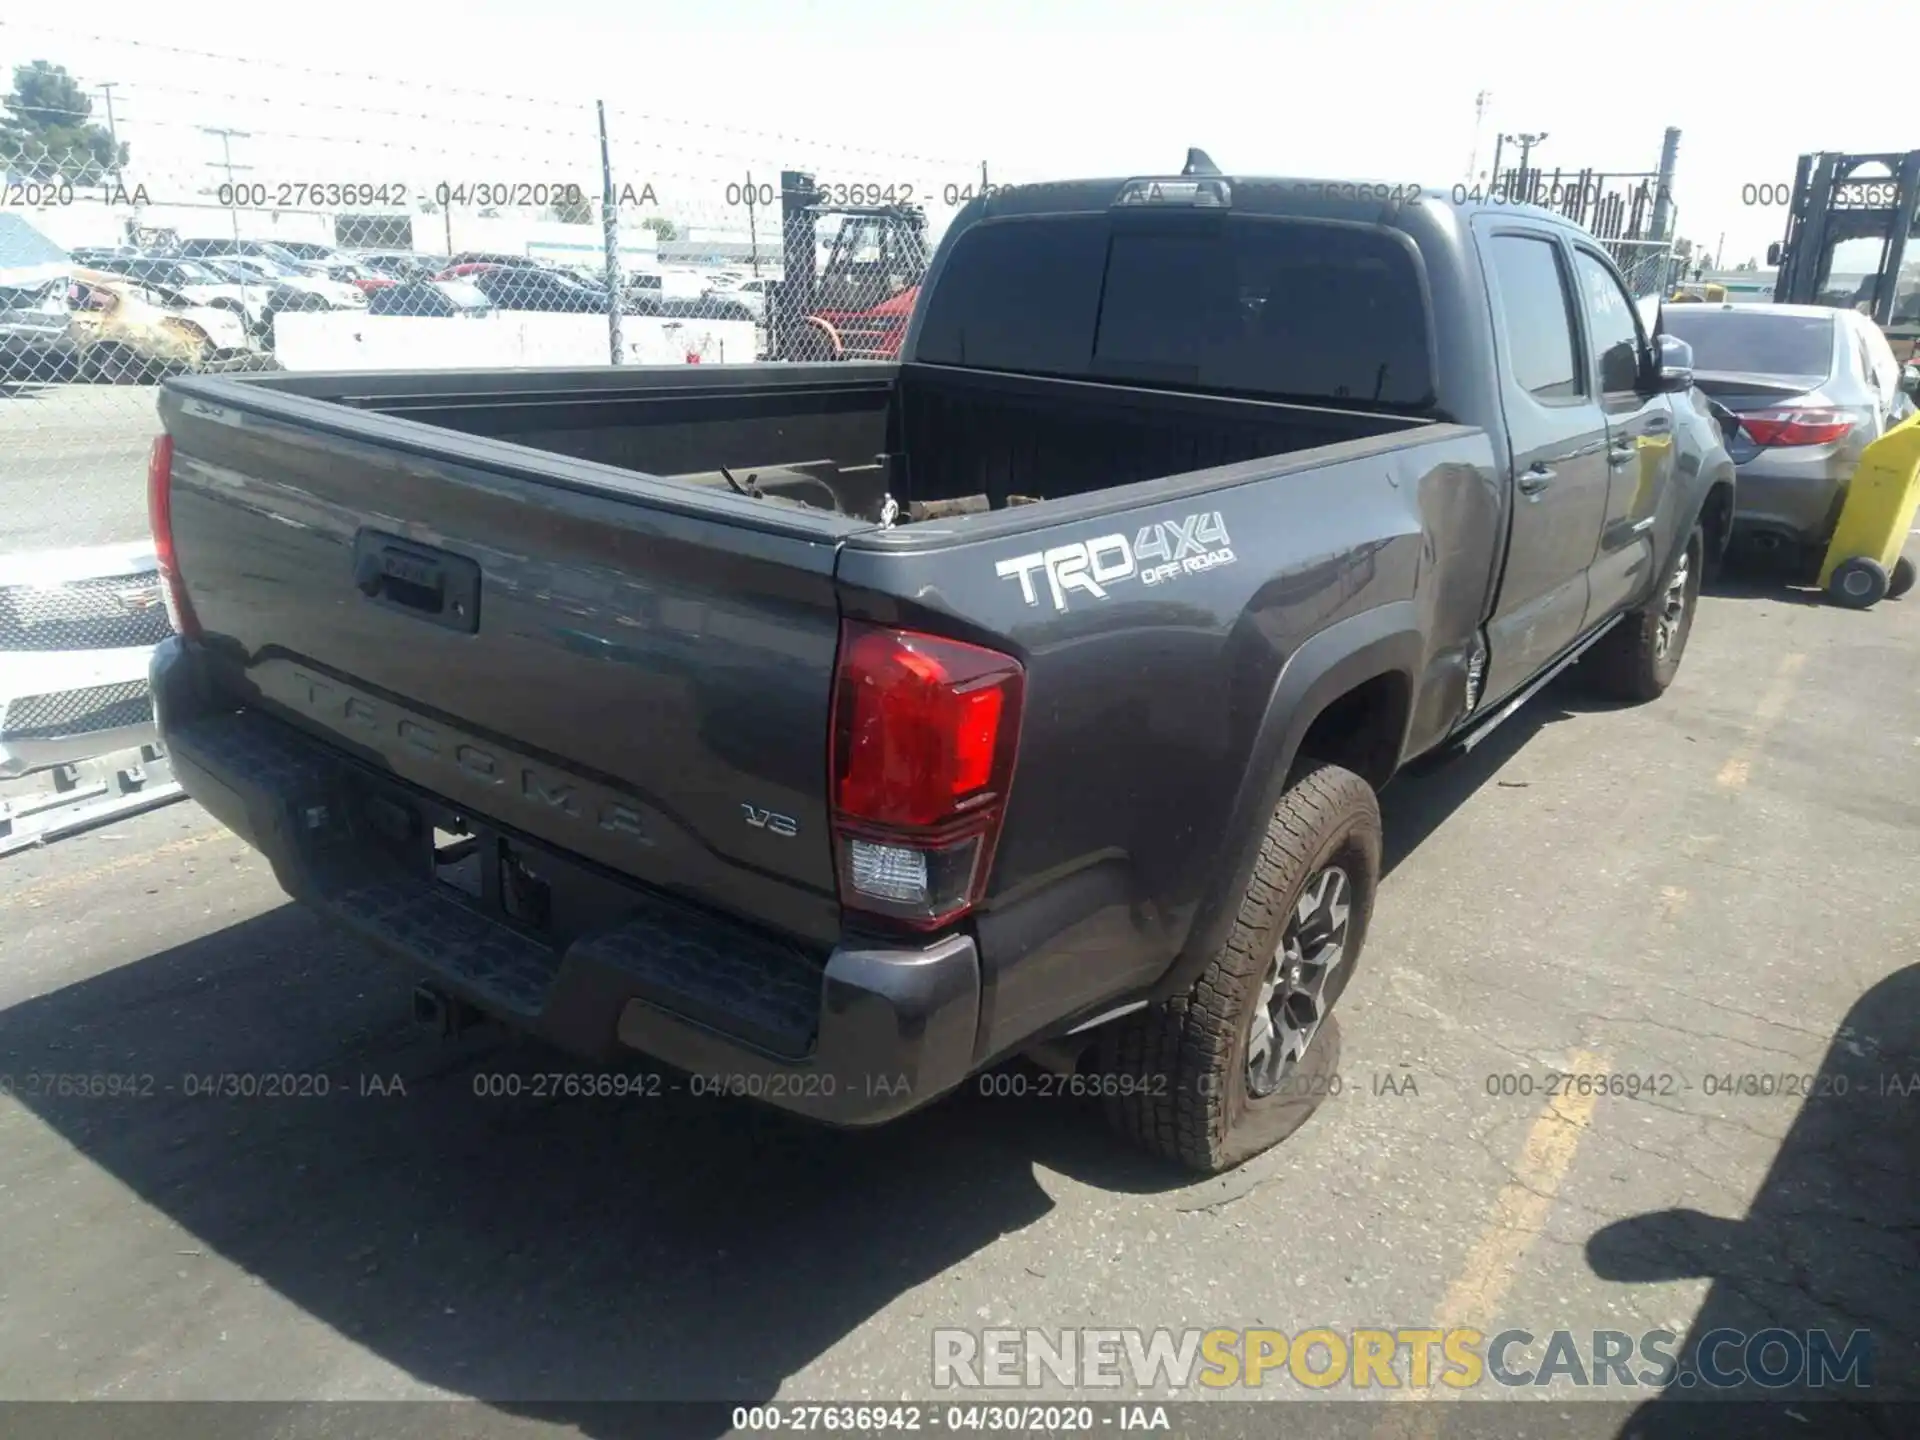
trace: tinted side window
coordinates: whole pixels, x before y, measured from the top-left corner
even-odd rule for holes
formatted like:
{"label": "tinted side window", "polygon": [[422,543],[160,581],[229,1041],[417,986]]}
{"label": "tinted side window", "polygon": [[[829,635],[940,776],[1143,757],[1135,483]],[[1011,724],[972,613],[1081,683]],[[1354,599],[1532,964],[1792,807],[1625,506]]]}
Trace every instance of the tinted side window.
{"label": "tinted side window", "polygon": [[1864,336],[1856,329],[1852,336],[1856,364],[1861,377],[1869,387],[1877,392],[1880,388],[1879,379],[1873,359]]}
{"label": "tinted side window", "polygon": [[1509,361],[1516,380],[1528,392],[1546,400],[1580,397],[1587,389],[1577,371],[1572,301],[1553,243],[1545,239],[1502,234],[1491,241],[1490,254],[1500,293]]}
{"label": "tinted side window", "polygon": [[1592,344],[1598,357],[1602,392],[1612,394],[1635,391],[1639,381],[1640,332],[1636,310],[1608,268],[1586,251],[1576,250],[1576,268],[1579,273]]}
{"label": "tinted side window", "polygon": [[1867,355],[1870,373],[1884,405],[1896,404],[1899,394],[1899,366],[1883,333],[1876,324],[1865,322],[1860,325],[1861,336]]}

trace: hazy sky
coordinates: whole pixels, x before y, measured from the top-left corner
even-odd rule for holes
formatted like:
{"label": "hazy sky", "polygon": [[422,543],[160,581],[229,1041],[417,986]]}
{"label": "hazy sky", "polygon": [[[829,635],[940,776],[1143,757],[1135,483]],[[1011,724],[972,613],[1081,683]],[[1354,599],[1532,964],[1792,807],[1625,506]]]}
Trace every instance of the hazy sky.
{"label": "hazy sky", "polygon": [[1808,30],[1805,6],[1624,0],[1578,9],[1502,3],[1300,5],[1203,0],[1153,7],[1119,0],[913,4],[898,0],[756,0],[678,7],[558,0],[415,5],[337,0],[318,5],[200,3],[190,7],[92,0],[73,24],[56,23],[43,0],[26,0],[49,18],[0,22],[0,64],[52,58],[90,83],[113,81],[122,134],[157,183],[179,190],[206,180],[220,145],[198,125],[251,129],[233,152],[258,181],[497,179],[567,178],[597,188],[593,100],[607,101],[619,176],[654,180],[669,214],[727,221],[726,178],[797,165],[832,179],[914,183],[921,198],[974,177],[983,159],[995,181],[1176,170],[1188,145],[1201,145],[1229,172],[1346,176],[1446,186],[1467,176],[1477,91],[1492,92],[1478,163],[1489,165],[1496,131],[1546,132],[1536,164],[1652,171],[1667,124],[1683,129],[1676,193],[1679,232],[1712,249],[1724,231],[1729,261],[1757,255],[1784,229],[1782,208],[1742,204],[1743,185],[1790,181],[1801,151],[1920,146],[1909,87],[1890,79],[1853,83],[1848,62],[1888,53],[1880,39],[1910,30],[1913,8],[1861,2],[1818,20],[1818,53],[1799,65],[1779,37]]}

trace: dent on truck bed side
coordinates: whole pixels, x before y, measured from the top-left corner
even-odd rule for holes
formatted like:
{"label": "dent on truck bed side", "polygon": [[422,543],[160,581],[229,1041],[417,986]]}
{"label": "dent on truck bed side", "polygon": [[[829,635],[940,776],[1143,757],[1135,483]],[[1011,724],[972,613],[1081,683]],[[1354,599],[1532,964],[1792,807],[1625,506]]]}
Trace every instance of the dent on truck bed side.
{"label": "dent on truck bed side", "polygon": [[1484,433],[1451,425],[1299,455],[1129,489],[1127,506],[1047,507],[1020,530],[973,538],[965,525],[905,528],[880,547],[864,535],[843,546],[837,576],[846,615],[929,628],[1013,650],[1029,670],[1020,748],[997,857],[976,929],[983,969],[979,1062],[1159,983],[1193,942],[1195,920],[1212,914],[1259,805],[1324,703],[1382,673],[1400,676],[1407,703],[1391,758],[1440,736],[1456,717],[1462,659],[1481,617],[1500,515],[1492,447]]}

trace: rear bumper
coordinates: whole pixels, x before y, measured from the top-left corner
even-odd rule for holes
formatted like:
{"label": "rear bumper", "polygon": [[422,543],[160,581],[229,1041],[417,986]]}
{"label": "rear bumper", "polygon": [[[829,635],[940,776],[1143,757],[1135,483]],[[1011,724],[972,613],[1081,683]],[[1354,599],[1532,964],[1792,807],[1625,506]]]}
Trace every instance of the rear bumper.
{"label": "rear bumper", "polygon": [[750,1097],[831,1125],[880,1123],[919,1107],[960,1084],[969,1073],[980,1012],[980,969],[972,937],[953,935],[920,948],[844,942],[822,961],[773,937],[659,896],[549,847],[467,815],[484,845],[498,845],[540,876],[557,918],[564,907],[584,921],[540,931],[508,921],[498,907],[498,878],[475,900],[435,878],[432,833],[455,818],[442,801],[374,770],[262,712],[222,710],[210,698],[197,651],[176,637],[155,652],[152,679],[160,730],[184,790],[267,858],[288,894],[482,1010],[591,1061],[611,1061],[635,1051],[687,1072],[692,1093]]}
{"label": "rear bumper", "polygon": [[1847,491],[1847,467],[1837,464],[1797,465],[1773,463],[1737,466],[1734,530],[1744,536],[1767,535],[1800,543],[1822,545],[1831,534]]}

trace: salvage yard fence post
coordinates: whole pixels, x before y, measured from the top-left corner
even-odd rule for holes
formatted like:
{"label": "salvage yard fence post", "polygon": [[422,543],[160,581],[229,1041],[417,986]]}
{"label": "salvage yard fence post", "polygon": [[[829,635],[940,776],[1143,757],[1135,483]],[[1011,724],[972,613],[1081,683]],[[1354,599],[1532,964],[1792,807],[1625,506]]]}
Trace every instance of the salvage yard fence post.
{"label": "salvage yard fence post", "polygon": [[602,179],[602,219],[609,344],[609,363],[616,366],[624,363],[621,319],[624,295],[619,248],[618,203],[611,165],[604,100],[596,100]]}

